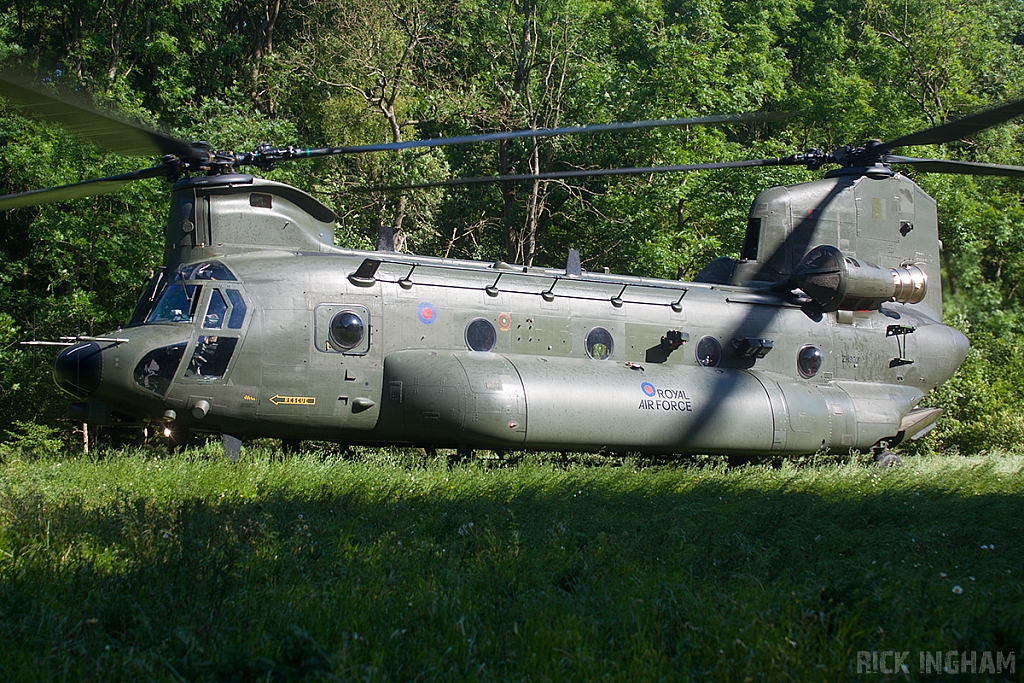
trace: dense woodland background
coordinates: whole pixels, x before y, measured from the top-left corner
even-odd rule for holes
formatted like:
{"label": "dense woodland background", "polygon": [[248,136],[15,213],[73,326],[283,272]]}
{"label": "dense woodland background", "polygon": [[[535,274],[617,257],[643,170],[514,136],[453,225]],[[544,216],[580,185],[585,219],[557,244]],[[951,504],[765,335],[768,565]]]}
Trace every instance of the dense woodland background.
{"label": "dense woodland background", "polygon": [[[1016,0],[764,0],[757,2],[717,0],[174,0],[168,2],[13,0],[0,8],[0,65],[33,73],[39,83],[215,148],[247,151],[260,142],[301,146],[344,145],[525,128],[756,111],[802,111],[781,123],[580,136],[294,163],[266,175],[310,191],[339,213],[338,244],[372,248],[379,224],[392,224],[405,251],[560,266],[569,247],[581,249],[585,269],[687,279],[716,255],[738,255],[750,201],[759,189],[816,175],[799,169],[718,172],[462,187],[394,195],[354,193],[351,187],[503,173],[712,161],[783,155],[897,136],[1024,95],[1024,4]],[[142,281],[160,260],[167,185],[151,179],[115,194],[0,214],[0,439],[18,443],[58,434],[67,401],[51,383],[52,351],[19,349],[19,340],[108,332],[127,320]],[[948,411],[926,448],[974,452],[1023,444],[1024,311],[1024,181],[995,178],[914,175],[939,204],[947,320],[969,334],[973,350],[957,378],[929,400]],[[101,151],[59,129],[24,119],[0,101],[0,195],[148,166]],[[1024,165],[1024,124],[1017,121],[944,149],[900,150],[906,154]]]}

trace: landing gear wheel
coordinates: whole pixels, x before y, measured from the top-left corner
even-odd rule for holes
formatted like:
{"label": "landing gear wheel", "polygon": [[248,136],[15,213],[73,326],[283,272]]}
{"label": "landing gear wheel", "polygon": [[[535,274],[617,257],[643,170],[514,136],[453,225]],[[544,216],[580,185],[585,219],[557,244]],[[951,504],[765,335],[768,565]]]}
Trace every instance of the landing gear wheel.
{"label": "landing gear wheel", "polygon": [[883,468],[892,467],[902,467],[903,464],[901,459],[893,453],[888,451],[884,451],[876,455],[876,465]]}

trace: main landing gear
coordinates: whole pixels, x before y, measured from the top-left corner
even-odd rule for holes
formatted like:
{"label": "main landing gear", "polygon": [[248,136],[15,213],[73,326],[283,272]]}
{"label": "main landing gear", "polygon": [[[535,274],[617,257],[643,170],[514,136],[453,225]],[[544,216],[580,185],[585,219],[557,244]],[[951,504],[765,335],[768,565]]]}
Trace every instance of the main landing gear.
{"label": "main landing gear", "polygon": [[875,460],[876,466],[884,468],[893,467],[902,467],[903,463],[900,457],[888,450],[888,441],[880,441],[879,444],[872,448],[872,452]]}

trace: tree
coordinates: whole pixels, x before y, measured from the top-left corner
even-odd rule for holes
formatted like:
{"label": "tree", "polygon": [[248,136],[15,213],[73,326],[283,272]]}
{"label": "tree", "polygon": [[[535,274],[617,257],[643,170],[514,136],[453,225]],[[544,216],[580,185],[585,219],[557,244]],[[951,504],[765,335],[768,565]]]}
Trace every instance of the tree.
{"label": "tree", "polygon": [[[293,11],[302,29],[289,57],[294,73],[329,94],[322,103],[321,133],[338,144],[366,144],[384,141],[399,143],[415,135],[420,114],[430,109],[423,101],[428,90],[445,87],[437,75],[444,63],[446,37],[437,29],[448,22],[454,6],[413,0],[364,0],[340,3],[329,0],[311,0]],[[444,172],[442,155],[428,151],[404,154],[339,160],[326,180],[344,185],[384,185],[411,182],[437,171]],[[378,193],[355,198],[338,196],[343,221],[352,221],[365,232],[367,219],[381,231],[387,225],[400,251],[406,241],[406,224],[412,210],[408,194]],[[420,193],[412,218],[422,219],[429,231],[429,216],[440,195],[436,193]]]}

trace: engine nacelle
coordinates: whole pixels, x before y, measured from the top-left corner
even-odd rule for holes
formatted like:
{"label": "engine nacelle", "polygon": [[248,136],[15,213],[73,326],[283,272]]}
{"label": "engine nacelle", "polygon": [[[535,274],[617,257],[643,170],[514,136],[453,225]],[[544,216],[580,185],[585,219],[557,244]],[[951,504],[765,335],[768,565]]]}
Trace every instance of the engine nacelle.
{"label": "engine nacelle", "polygon": [[827,312],[842,310],[865,310],[876,309],[883,302],[917,303],[923,300],[927,292],[927,276],[919,266],[909,265],[896,268],[886,268],[845,256],[835,246],[821,245],[810,251],[793,272],[793,279],[800,288]]}

